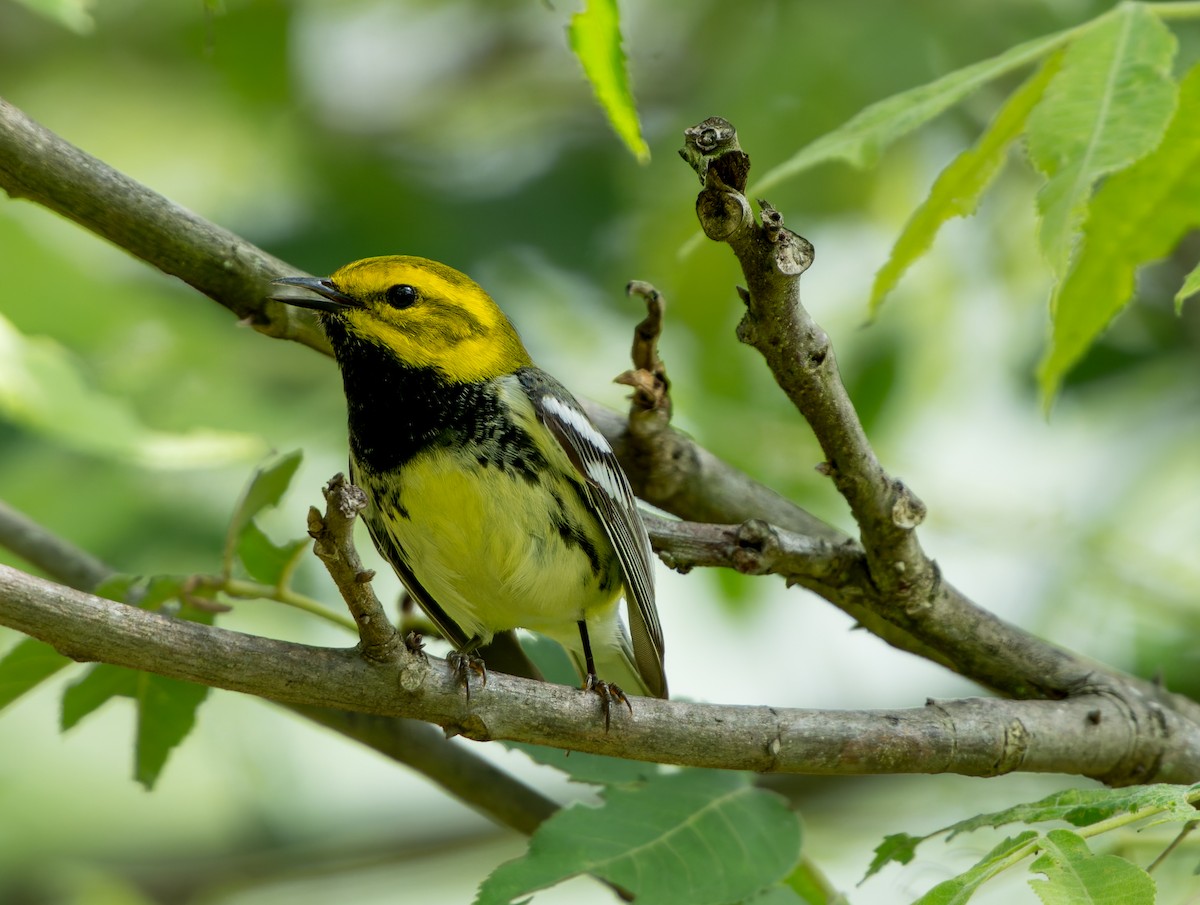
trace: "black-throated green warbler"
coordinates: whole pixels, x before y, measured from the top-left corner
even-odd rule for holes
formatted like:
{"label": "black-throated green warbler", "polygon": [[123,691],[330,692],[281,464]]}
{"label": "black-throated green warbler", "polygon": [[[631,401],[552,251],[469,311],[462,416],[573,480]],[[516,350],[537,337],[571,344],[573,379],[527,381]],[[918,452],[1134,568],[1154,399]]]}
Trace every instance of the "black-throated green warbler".
{"label": "black-throated green warbler", "polygon": [[[368,496],[364,517],[376,546],[417,602],[459,652],[470,654],[501,633],[522,626],[550,637],[566,647],[589,688],[600,691],[607,712],[610,697],[627,702],[621,690],[667,698],[661,631],[655,605],[651,549],[627,480],[607,443],[564,386],[534,365],[511,323],[482,287],[450,267],[420,257],[388,256],[355,261],[327,278],[285,278],[275,282],[310,289],[316,298],[277,297],[280,301],[317,310],[341,369],[348,409],[351,478]],[[617,610],[624,589],[632,643]]]}

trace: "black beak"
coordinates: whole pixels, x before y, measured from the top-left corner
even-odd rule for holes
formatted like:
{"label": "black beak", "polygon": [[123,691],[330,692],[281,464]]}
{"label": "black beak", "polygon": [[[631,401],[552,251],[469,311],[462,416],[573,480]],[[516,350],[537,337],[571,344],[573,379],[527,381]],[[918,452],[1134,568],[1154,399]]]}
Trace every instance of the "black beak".
{"label": "black beak", "polygon": [[272,285],[298,286],[317,294],[321,298],[315,298],[303,296],[271,295],[270,299],[290,305],[332,313],[336,313],[350,307],[360,307],[355,300],[337,290],[328,278],[302,277],[284,277],[272,281]]}

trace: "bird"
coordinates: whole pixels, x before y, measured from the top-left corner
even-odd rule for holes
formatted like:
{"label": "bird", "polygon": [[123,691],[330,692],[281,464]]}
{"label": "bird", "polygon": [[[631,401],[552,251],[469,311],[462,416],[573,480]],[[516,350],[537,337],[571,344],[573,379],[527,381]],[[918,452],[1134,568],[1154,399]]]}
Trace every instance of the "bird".
{"label": "bird", "polygon": [[[363,517],[376,548],[455,652],[461,681],[469,687],[465,662],[478,669],[477,652],[520,627],[560,642],[574,662],[585,688],[600,695],[607,729],[611,701],[631,706],[626,693],[667,699],[663,636],[656,608],[651,547],[629,483],[609,444],[567,388],[535,365],[510,320],[481,286],[450,266],[417,256],[388,255],[353,261],[325,278],[287,276],[272,283],[308,294],[272,294],[274,300],[315,311],[341,370],[347,406],[351,481],[367,495]],[[628,633],[618,612],[625,597]]]}

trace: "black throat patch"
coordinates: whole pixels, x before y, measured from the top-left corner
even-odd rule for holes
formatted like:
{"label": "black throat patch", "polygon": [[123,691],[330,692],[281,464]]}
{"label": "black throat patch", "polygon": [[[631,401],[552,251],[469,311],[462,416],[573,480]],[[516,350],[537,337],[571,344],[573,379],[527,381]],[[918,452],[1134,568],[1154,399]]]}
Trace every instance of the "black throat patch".
{"label": "black throat patch", "polygon": [[380,347],[349,334],[337,319],[330,317],[325,326],[342,372],[347,405],[351,454],[361,466],[377,474],[398,469],[421,452],[437,446],[460,449],[475,457],[480,466],[510,470],[533,483],[547,464],[526,431],[504,416],[495,382],[459,383],[448,381],[436,369],[409,367]]}

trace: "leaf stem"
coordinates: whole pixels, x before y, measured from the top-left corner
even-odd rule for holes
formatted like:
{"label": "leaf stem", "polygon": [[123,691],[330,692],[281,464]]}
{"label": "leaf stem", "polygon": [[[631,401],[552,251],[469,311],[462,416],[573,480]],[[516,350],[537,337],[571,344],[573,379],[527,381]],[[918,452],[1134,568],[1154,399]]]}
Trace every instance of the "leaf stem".
{"label": "leaf stem", "polygon": [[217,577],[216,588],[232,597],[243,599],[268,599],[320,617],[357,633],[357,627],[349,616],[331,609],[314,599],[286,587],[279,587],[243,579]]}

